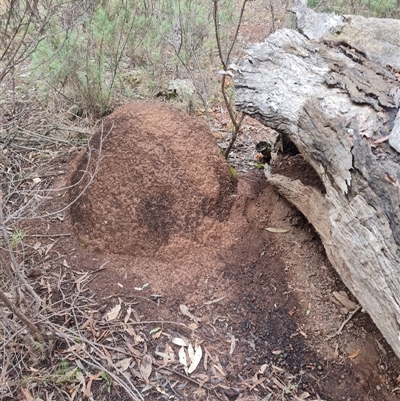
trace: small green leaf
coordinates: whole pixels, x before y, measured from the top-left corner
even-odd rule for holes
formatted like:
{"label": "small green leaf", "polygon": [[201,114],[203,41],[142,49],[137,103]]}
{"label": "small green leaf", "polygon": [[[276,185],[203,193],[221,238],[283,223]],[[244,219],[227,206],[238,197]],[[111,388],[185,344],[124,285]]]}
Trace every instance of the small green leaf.
{"label": "small green leaf", "polygon": [[159,327],[157,327],[151,330],[150,331],[149,333],[150,335],[155,333],[159,331],[161,328]]}

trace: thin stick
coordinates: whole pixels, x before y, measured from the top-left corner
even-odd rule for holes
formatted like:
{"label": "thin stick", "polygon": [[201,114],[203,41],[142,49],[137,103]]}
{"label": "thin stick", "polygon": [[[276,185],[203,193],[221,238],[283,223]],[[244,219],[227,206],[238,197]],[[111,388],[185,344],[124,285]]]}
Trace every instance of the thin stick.
{"label": "thin stick", "polygon": [[333,334],[326,337],[326,340],[332,339],[333,338],[341,333],[344,327],[352,318],[361,308],[362,308],[360,304],[355,310],[349,313],[349,315],[344,321],[338,330]]}
{"label": "thin stick", "polygon": [[27,237],[40,237],[38,238],[45,237],[52,237],[50,238],[56,237],[60,237],[71,236],[71,234],[69,233],[62,233],[58,234],[28,234],[24,236]]}
{"label": "thin stick", "polygon": [[[229,66],[230,56],[238,37],[240,27],[242,23],[246,4],[248,0],[244,0],[241,7],[239,20],[237,24],[234,36],[225,57],[223,56],[219,26],[219,17],[218,0],[213,0],[213,18],[216,42],[218,50],[219,57],[223,67],[223,71],[227,73]],[[228,113],[233,126],[232,135],[227,148],[224,153],[225,158],[227,159],[232,148],[235,142],[245,115],[243,113],[238,117],[228,98],[226,91],[226,74],[223,74],[221,81],[221,90]]]}
{"label": "thin stick", "polygon": [[160,371],[161,370],[166,370],[183,378],[197,385],[197,386],[206,388],[207,390],[208,388],[208,387],[203,385],[203,386],[200,383],[193,379],[180,372],[167,367],[160,367],[156,370]]}
{"label": "thin stick", "polygon": [[40,331],[36,325],[17,307],[11,302],[1,289],[0,290],[0,298],[4,303],[10,310],[13,313],[23,322],[35,337],[40,343],[44,343],[44,338]]}

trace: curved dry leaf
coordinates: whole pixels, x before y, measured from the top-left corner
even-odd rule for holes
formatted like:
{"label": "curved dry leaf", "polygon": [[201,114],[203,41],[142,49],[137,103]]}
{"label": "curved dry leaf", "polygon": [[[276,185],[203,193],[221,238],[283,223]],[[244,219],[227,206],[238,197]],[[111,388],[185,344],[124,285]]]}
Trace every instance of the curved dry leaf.
{"label": "curved dry leaf", "polygon": [[187,358],[186,353],[184,347],[181,347],[178,354],[179,356],[179,361],[185,368],[186,370],[187,366]]}
{"label": "curved dry leaf", "polygon": [[186,305],[182,304],[180,306],[180,310],[182,314],[188,317],[192,320],[197,324],[198,324],[201,319],[195,316],[195,315],[191,313]]}
{"label": "curved dry leaf", "polygon": [[172,340],[172,343],[181,347],[183,347],[188,346],[188,342],[183,339],[179,337],[177,337]]}
{"label": "curved dry leaf", "polygon": [[258,374],[264,374],[268,366],[267,364],[262,364],[264,365],[261,365],[258,371]]}
{"label": "curved dry leaf", "polygon": [[93,381],[98,379],[100,376],[102,372],[101,371],[97,373],[93,375],[92,375],[89,377],[87,385],[85,390],[83,394],[84,397],[90,397],[91,395],[91,386]]}
{"label": "curved dry leaf", "polygon": [[235,349],[236,345],[236,339],[233,334],[231,337],[231,342],[229,354],[232,355]]}
{"label": "curved dry leaf", "polygon": [[28,389],[22,388],[21,387],[21,391],[23,398],[24,396],[23,401],[34,401],[34,399],[32,395],[31,394]]}
{"label": "curved dry leaf", "polygon": [[284,229],[271,227],[267,227],[266,230],[273,233],[285,233],[289,231],[290,230]]}
{"label": "curved dry leaf", "polygon": [[349,355],[348,356],[349,359],[353,359],[357,357],[359,355],[360,351],[360,349],[358,349]]}
{"label": "curved dry leaf", "polygon": [[149,377],[152,371],[152,357],[148,354],[147,354],[143,357],[142,362],[140,368],[140,372],[144,380],[148,385],[149,383]]}
{"label": "curved dry leaf", "polygon": [[117,367],[121,368],[122,371],[124,371],[128,369],[132,360],[132,358],[130,357],[128,358],[126,358],[119,361],[115,364]]}
{"label": "curved dry leaf", "polygon": [[209,305],[220,302],[222,300],[227,296],[224,296],[216,299],[214,299],[210,301],[205,302],[204,305]]}
{"label": "curved dry leaf", "polygon": [[156,328],[151,329],[149,333],[151,335],[156,333],[160,331],[161,329],[160,327],[156,327]]}
{"label": "curved dry leaf", "polygon": [[196,323],[192,322],[188,324],[188,326],[192,331],[193,329],[193,331],[198,329],[198,327],[199,327]]}
{"label": "curved dry leaf", "polygon": [[193,357],[190,365],[188,369],[188,373],[190,374],[195,371],[199,364],[201,360],[202,356],[202,349],[200,345],[196,345],[195,348],[195,353]]}
{"label": "curved dry leaf", "polygon": [[112,308],[107,314],[107,320],[109,321],[113,320],[117,318],[119,313],[121,309],[121,304],[118,304]]}
{"label": "curved dry leaf", "polygon": [[188,350],[189,362],[191,362],[194,358],[195,353],[194,350],[193,346],[190,342],[188,348],[187,352]]}
{"label": "curved dry leaf", "polygon": [[143,337],[139,335],[135,335],[134,338],[135,344],[142,343],[146,340],[144,339],[143,338]]}

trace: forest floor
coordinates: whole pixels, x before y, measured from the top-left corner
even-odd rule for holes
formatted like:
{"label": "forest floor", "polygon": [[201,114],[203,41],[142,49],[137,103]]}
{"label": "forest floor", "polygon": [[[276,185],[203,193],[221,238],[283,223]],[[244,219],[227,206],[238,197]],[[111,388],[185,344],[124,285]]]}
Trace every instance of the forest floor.
{"label": "forest floor", "polygon": [[[54,308],[53,319],[61,329],[49,355],[41,356],[31,349],[29,359],[14,368],[23,372],[24,382],[13,383],[13,369],[8,377],[10,388],[18,388],[19,394],[5,395],[4,400],[129,400],[133,395],[142,400],[219,400],[276,401],[280,400],[369,401],[390,401],[400,399],[400,363],[367,314],[361,310],[328,261],[320,239],[306,219],[267,183],[262,170],[255,168],[261,160],[254,146],[260,141],[273,139],[274,134],[254,120],[246,118],[230,159],[237,173],[236,199],[221,232],[210,236],[204,246],[186,255],[165,261],[107,253],[90,252],[78,237],[67,209],[48,219],[36,220],[25,227],[25,268],[30,282],[46,303]],[[40,173],[57,189],[65,185],[76,150],[72,148],[67,151],[50,153]],[[281,156],[274,166],[275,171],[303,181],[307,185],[319,185],[314,172],[298,156]],[[241,46],[265,38],[272,30],[265,25],[264,16],[244,21],[239,39]],[[219,145],[227,144],[229,119],[222,106],[212,109],[212,131]],[[50,200],[52,210],[62,210],[69,203],[65,190]]]}
{"label": "forest floor", "polygon": [[[114,370],[136,387],[139,399],[152,400],[265,400],[386,401],[398,399],[400,363],[367,314],[361,310],[328,261],[320,240],[306,219],[266,182],[263,171],[253,167],[260,161],[254,146],[258,141],[272,138],[273,134],[255,120],[246,119],[231,158],[237,173],[236,199],[220,233],[211,234],[199,249],[162,261],[116,254],[90,252],[75,233],[69,212],[63,212],[53,218],[30,224],[26,240],[41,258],[33,257],[25,268],[35,288],[49,302],[55,303],[73,298],[76,310],[58,314],[59,325],[77,330],[88,350],[100,349],[100,364],[106,372]],[[55,346],[50,359],[32,367],[29,373],[39,384],[21,394],[19,398],[28,400],[31,395],[53,394],[56,399],[82,399],[91,393],[94,400],[118,400],[131,399],[113,379],[86,364],[88,357],[77,344],[69,347],[61,343]],[[275,162],[275,170],[311,185],[319,185],[315,174],[298,156],[283,156]],[[75,151],[68,156],[54,159],[53,170],[59,172],[53,188],[64,186]],[[227,137],[223,108],[214,108],[214,134],[222,144]],[[56,384],[39,380],[49,370],[64,365],[64,378]],[[52,208],[61,209],[67,202],[67,196],[56,196],[51,202]]]}

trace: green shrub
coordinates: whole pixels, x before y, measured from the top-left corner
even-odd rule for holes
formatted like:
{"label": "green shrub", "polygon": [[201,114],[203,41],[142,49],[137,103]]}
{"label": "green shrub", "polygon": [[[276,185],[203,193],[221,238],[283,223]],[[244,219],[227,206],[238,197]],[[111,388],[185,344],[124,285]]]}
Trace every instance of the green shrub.
{"label": "green shrub", "polygon": [[[373,16],[383,18],[400,18],[400,0],[330,0],[322,3],[318,11],[332,12],[331,11],[342,14],[360,14],[369,17]],[[315,7],[321,2],[317,0],[308,0],[308,7]]]}
{"label": "green shrub", "polygon": [[53,19],[47,38],[40,43],[32,58],[36,68],[40,68],[42,81],[54,88],[90,114],[95,117],[103,116],[110,107],[111,101],[117,87],[123,65],[139,45],[145,34],[148,26],[146,17],[141,11],[143,4],[130,0],[115,0],[89,11],[81,10],[78,20],[61,30],[65,16],[60,14]]}
{"label": "green shrub", "polygon": [[[88,9],[76,7],[73,12],[65,10],[52,17],[45,39],[41,41],[32,57],[37,74],[33,80],[40,87],[42,94],[46,94],[46,87],[53,88],[72,103],[77,105],[89,115],[99,117],[108,112],[117,97],[131,97],[135,95],[135,90],[148,96],[154,95],[167,87],[169,80],[179,78],[191,79],[196,88],[196,92],[206,104],[211,76],[218,68],[216,61],[217,52],[212,22],[212,2],[205,0],[155,0],[151,1],[123,0],[112,0]],[[221,0],[223,13],[220,17],[223,35],[223,39],[227,41],[234,14],[233,1]]]}

